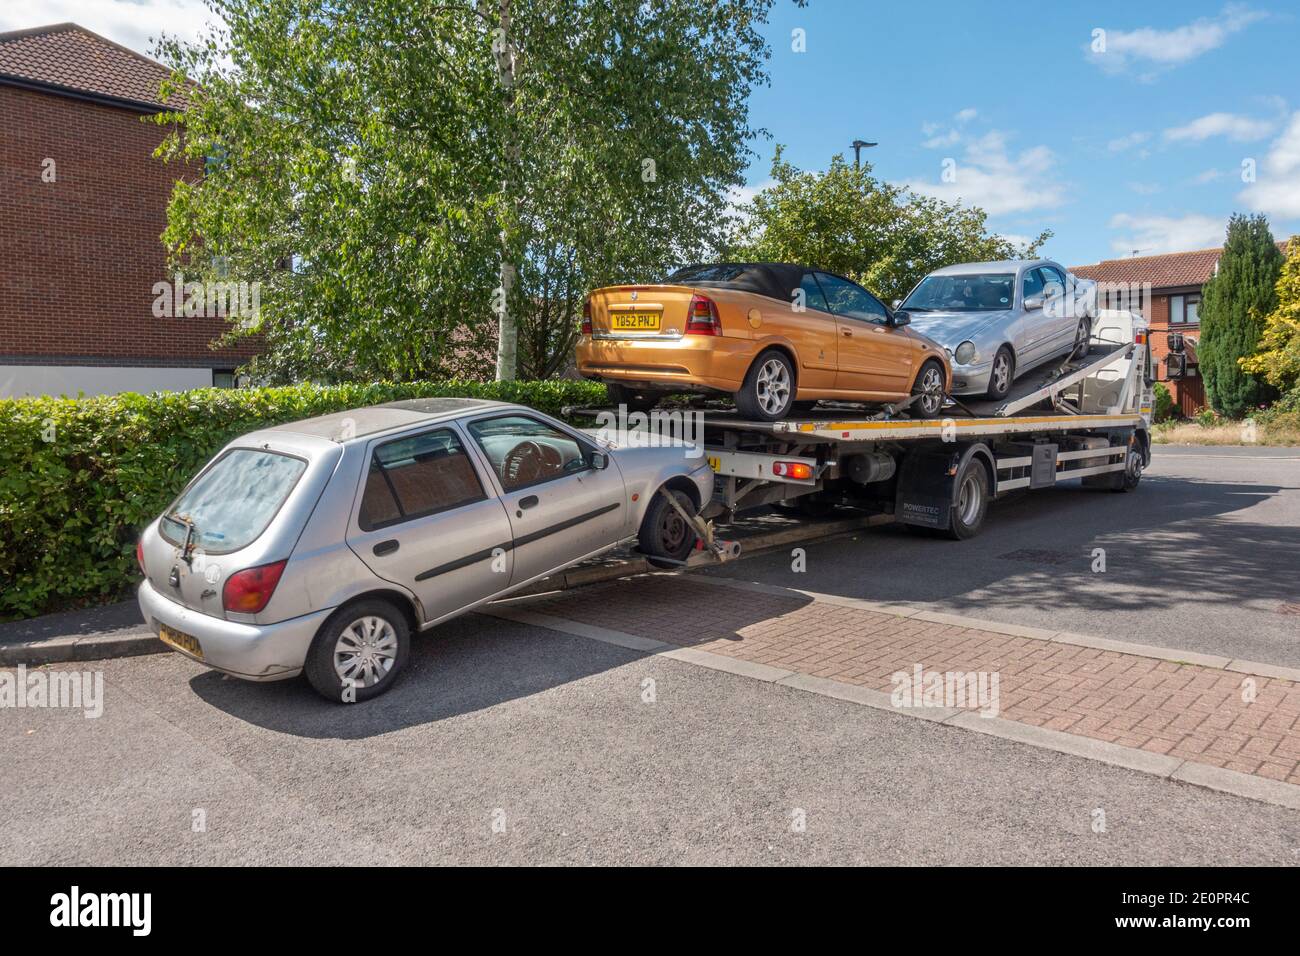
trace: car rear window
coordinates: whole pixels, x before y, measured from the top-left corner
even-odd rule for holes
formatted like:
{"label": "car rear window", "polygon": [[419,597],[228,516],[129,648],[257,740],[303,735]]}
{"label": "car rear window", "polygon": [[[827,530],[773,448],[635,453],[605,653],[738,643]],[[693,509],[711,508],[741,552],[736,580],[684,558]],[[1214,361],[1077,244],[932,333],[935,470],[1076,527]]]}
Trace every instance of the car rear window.
{"label": "car rear window", "polygon": [[358,520],[361,528],[368,531],[479,501],[486,497],[483,487],[459,438],[452,430],[441,429],[427,433],[387,442],[376,448],[369,467]]}
{"label": "car rear window", "polygon": [[236,448],[223,455],[180,495],[159,526],[163,537],[174,545],[182,546],[192,524],[194,547],[212,554],[232,552],[247,546],[257,539],[270,523],[305,470],[306,462],[298,458],[268,451]]}

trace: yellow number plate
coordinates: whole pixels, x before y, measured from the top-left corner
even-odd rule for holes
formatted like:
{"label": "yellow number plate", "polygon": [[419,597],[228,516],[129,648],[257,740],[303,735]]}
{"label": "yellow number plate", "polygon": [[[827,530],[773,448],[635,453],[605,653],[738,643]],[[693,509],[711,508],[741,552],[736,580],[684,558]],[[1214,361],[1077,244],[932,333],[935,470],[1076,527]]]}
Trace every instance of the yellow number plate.
{"label": "yellow number plate", "polygon": [[612,329],[616,330],[659,331],[662,313],[657,311],[637,311],[635,312],[616,312],[611,315]]}
{"label": "yellow number plate", "polygon": [[719,473],[721,469],[721,462],[719,458],[714,456],[707,456],[707,463],[712,470]]}
{"label": "yellow number plate", "polygon": [[160,624],[159,636],[162,641],[172,647],[192,655],[200,659],[204,656],[198,640],[190,635],[176,631],[166,626]]}

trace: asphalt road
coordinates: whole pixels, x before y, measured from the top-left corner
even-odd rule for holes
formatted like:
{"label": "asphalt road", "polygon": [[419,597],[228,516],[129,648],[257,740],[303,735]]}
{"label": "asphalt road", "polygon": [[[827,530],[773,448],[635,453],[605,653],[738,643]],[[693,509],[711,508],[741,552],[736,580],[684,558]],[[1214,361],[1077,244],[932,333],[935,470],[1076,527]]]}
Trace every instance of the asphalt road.
{"label": "asphalt road", "polygon": [[[1152,464],[1135,493],[1121,494],[1083,490],[1077,480],[1052,489],[1024,493],[993,505],[981,535],[964,543],[918,537],[899,527],[887,527],[806,546],[806,571],[796,574],[788,551],[760,555],[704,572],[839,595],[915,605],[1007,623],[1037,626],[1289,666],[1300,666],[1300,448],[1156,446]],[[1093,572],[1094,550],[1104,549],[1105,571]]]}
{"label": "asphalt road", "polygon": [[[147,656],[80,666],[103,668],[105,711],[97,720],[66,710],[0,709],[0,864],[574,863],[1265,864],[1300,862],[1300,813],[998,739],[526,626],[474,616],[444,626],[419,641],[403,683],[374,701],[346,708],[320,700],[300,681],[260,686],[222,677],[176,655]],[[203,810],[204,832],[194,832],[194,810]],[[646,679],[653,679],[654,703],[645,702]]]}

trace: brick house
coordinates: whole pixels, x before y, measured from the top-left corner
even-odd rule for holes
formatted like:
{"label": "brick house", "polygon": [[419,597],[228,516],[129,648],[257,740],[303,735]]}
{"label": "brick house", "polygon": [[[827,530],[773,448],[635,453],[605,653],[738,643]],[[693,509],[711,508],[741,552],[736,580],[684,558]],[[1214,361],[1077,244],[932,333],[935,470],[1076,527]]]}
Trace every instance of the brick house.
{"label": "brick house", "polygon": [[[1203,380],[1199,373],[1195,343],[1199,337],[1200,319],[1199,315],[1203,286],[1217,270],[1221,248],[1187,252],[1106,260],[1096,264],[1072,267],[1070,272],[1099,282],[1099,306],[1139,310],[1149,321],[1157,378],[1169,388],[1177,414],[1190,417],[1207,404]],[[1187,376],[1178,381],[1168,381],[1164,364],[1168,331],[1183,331],[1187,345],[1188,369]],[[1285,255],[1287,243],[1279,241],[1278,245]]]}
{"label": "brick house", "polygon": [[62,24],[0,34],[0,225],[0,398],[30,394],[97,394],[232,385],[234,369],[255,352],[253,342],[214,351],[209,345],[230,326],[226,317],[156,315],[157,283],[174,284],[160,237],[166,223],[165,209],[177,174],[198,175],[201,171],[166,165],[152,155],[167,131],[148,119],[167,108],[160,100],[159,85],[169,72],[164,66],[73,24]]}
{"label": "brick house", "polygon": [[[1207,403],[1192,341],[1199,335],[1199,310],[1203,285],[1215,273],[1221,249],[1209,249],[1189,252],[1108,260],[1092,265],[1071,267],[1071,271],[1082,277],[1096,280],[1099,284],[1099,305],[1139,310],[1149,322],[1156,375],[1169,389],[1178,413],[1190,417]],[[1168,352],[1166,340],[1169,330],[1183,331],[1188,342],[1188,375],[1180,381],[1168,381],[1162,360]],[[1125,301],[1126,294],[1134,296]]]}

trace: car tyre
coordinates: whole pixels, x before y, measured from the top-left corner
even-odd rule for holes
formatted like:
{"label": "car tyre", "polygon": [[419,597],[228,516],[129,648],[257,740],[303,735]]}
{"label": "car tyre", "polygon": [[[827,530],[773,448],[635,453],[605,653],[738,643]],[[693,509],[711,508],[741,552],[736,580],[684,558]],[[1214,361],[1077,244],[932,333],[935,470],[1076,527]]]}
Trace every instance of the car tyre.
{"label": "car tyre", "polygon": [[654,391],[639,391],[619,383],[607,382],[606,387],[608,399],[612,404],[625,406],[629,412],[650,412],[658,403],[663,395]]}
{"label": "car tyre", "polygon": [[[409,656],[411,643],[410,626],[406,617],[392,602],[381,599],[366,599],[345,606],[331,616],[321,627],[308,650],[304,670],[310,684],[321,695],[337,703],[361,702],[385,693],[396,681]],[[355,682],[350,689],[345,682],[345,677]]]}
{"label": "car tyre", "polygon": [[989,382],[986,394],[989,400],[997,401],[1005,398],[1009,393],[1014,380],[1015,372],[1015,359],[1010,348],[1004,345],[1000,347],[995,355],[990,369]]}
{"label": "car tyre", "polygon": [[750,367],[746,375],[741,388],[733,397],[738,410],[745,418],[768,422],[781,420],[789,415],[793,408],[795,392],[795,375],[793,363],[783,352],[772,349],[760,354]]}
{"label": "car tyre", "polygon": [[[697,537],[695,530],[671,505],[660,492],[656,492],[646,511],[638,535],[638,547],[652,566],[659,568],[679,568],[694,549]],[[666,493],[670,495],[690,514],[696,514],[696,508],[690,496],[683,491],[669,488]]]}
{"label": "car tyre", "polygon": [[1066,360],[1075,361],[1085,358],[1090,350],[1091,330],[1090,321],[1086,317],[1080,319],[1077,326],[1073,346]]}
{"label": "car tyre", "polygon": [[910,394],[921,396],[909,406],[909,410],[913,410],[918,417],[925,419],[935,419],[940,413],[946,397],[944,388],[945,380],[944,369],[938,361],[930,360],[923,364],[913,384]]}

